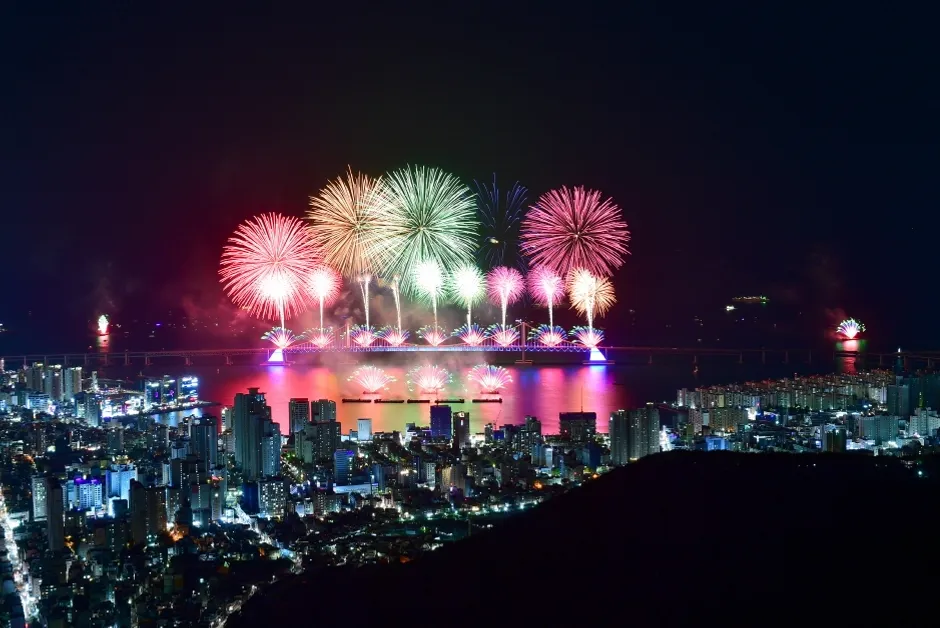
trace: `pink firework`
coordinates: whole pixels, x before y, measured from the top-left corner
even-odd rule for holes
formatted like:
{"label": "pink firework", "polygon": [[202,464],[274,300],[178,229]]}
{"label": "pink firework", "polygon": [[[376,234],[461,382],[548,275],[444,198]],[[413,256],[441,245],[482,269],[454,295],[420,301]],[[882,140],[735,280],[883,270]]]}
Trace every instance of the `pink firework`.
{"label": "pink firework", "polygon": [[584,268],[599,276],[609,276],[623,264],[624,256],[628,254],[629,231],[618,206],[610,199],[602,200],[601,192],[578,187],[571,189],[563,187],[543,194],[523,219],[520,232],[521,248],[533,266],[545,265],[563,277],[575,268]]}
{"label": "pink firework", "polygon": [[564,328],[557,326],[541,325],[530,333],[530,339],[535,341],[544,346],[551,347],[556,347],[565,341],[567,334]]}
{"label": "pink firework", "polygon": [[508,306],[521,298],[525,291],[525,284],[522,274],[514,268],[499,266],[491,270],[487,275],[487,285],[489,298],[492,303],[501,307],[501,325],[505,327]]}
{"label": "pink firework", "polygon": [[478,325],[475,324],[471,325],[465,325],[454,331],[454,335],[467,345],[470,346],[480,346],[486,339],[488,334]]}
{"label": "pink firework", "polygon": [[565,293],[565,287],[563,278],[550,268],[543,266],[537,266],[526,277],[528,291],[538,305],[547,306],[549,317],[549,327],[554,327],[553,316],[554,305],[561,302]]}
{"label": "pink firework", "polygon": [[468,379],[477,384],[482,392],[487,393],[496,393],[501,389],[506,387],[512,380],[510,373],[503,367],[484,364],[480,364],[472,368],[468,374]]}
{"label": "pink firework", "polygon": [[384,327],[377,335],[378,338],[384,341],[389,345],[395,347],[400,346],[406,342],[410,334],[407,330],[402,330],[391,327]]}
{"label": "pink firework", "polygon": [[308,332],[301,333],[296,335],[288,329],[280,327],[276,327],[262,335],[263,340],[271,341],[278,349],[283,350],[294,344],[304,340]]}
{"label": "pink firework", "polygon": [[376,334],[372,328],[362,325],[355,325],[350,329],[349,334],[350,337],[355,344],[362,348],[368,347],[373,343],[376,338]]}
{"label": "pink firework", "polygon": [[579,326],[572,329],[570,333],[577,342],[590,349],[595,349],[603,342],[604,336],[603,331],[590,327]]}
{"label": "pink firework", "polygon": [[279,319],[283,329],[285,320],[305,310],[310,299],[305,288],[308,277],[320,262],[319,249],[300,220],[271,213],[257,216],[246,221],[239,226],[223,249],[219,272],[223,288],[236,306],[245,309],[250,315],[266,319]]}
{"label": "pink firework", "polygon": [[504,325],[492,325],[488,331],[488,336],[499,345],[503,347],[508,347],[514,344],[519,339],[520,335],[518,331],[513,327],[508,327]]}
{"label": "pink firework", "polygon": [[436,393],[443,389],[451,380],[451,374],[444,368],[434,365],[428,364],[416,367],[409,371],[408,376],[409,387],[413,389],[417,388],[420,392],[431,393]]}
{"label": "pink firework", "polygon": [[426,325],[418,330],[418,336],[425,340],[430,345],[435,346],[439,346],[446,340],[448,336],[444,329],[440,327],[432,325]]}
{"label": "pink firework", "polygon": [[354,371],[348,380],[356,383],[363,387],[363,393],[370,394],[376,393],[381,389],[385,389],[389,383],[394,382],[395,378],[387,373],[382,369],[375,366],[367,365],[359,368]]}
{"label": "pink firework", "polygon": [[310,274],[308,278],[307,287],[310,294],[319,304],[320,328],[324,328],[324,306],[332,304],[339,295],[342,282],[340,275],[330,267],[325,265],[318,265]]}
{"label": "pink firework", "polygon": [[332,328],[321,328],[311,332],[308,337],[308,341],[319,349],[323,349],[330,345],[333,341],[333,333]]}

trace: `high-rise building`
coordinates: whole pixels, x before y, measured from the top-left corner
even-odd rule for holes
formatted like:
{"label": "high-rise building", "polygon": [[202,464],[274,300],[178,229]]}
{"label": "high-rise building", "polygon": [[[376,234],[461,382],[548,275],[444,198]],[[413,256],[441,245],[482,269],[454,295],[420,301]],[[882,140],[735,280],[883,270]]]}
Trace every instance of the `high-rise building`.
{"label": "high-rise building", "polygon": [[279,476],[258,481],[258,487],[259,509],[261,513],[269,517],[282,517],[285,513],[287,502],[287,486],[285,480]]}
{"label": "high-rise building", "polygon": [[333,453],[339,449],[341,441],[341,424],[335,421],[311,422],[299,436],[303,439],[301,453],[305,463],[310,464],[324,462],[333,459]]}
{"label": "high-rise building", "polygon": [[129,502],[130,498],[130,481],[138,479],[138,472],[136,466],[132,464],[112,464],[105,474],[106,480],[106,495],[108,499],[123,499]]}
{"label": "high-rise building", "polygon": [[308,398],[290,398],[288,411],[289,417],[290,433],[295,434],[302,431],[306,424],[310,422],[310,403]]}
{"label": "high-rise building", "polygon": [[131,498],[129,506],[131,517],[131,539],[136,544],[142,544],[167,530],[167,499],[165,487],[146,487],[135,479],[131,484]]}
{"label": "high-rise building", "polygon": [[430,409],[431,433],[432,440],[450,440],[452,435],[452,420],[451,407],[446,405],[432,405]]}
{"label": "high-rise building", "polygon": [[890,415],[878,415],[874,416],[861,416],[858,420],[858,429],[860,438],[870,440],[874,440],[876,445],[883,445],[889,441],[893,440],[897,437],[899,417]]}
{"label": "high-rise building", "polygon": [[559,414],[559,422],[560,434],[562,438],[575,444],[582,443],[593,440],[596,434],[596,413],[592,412],[563,412]]}
{"label": "high-rise building", "polygon": [[626,465],[629,461],[628,440],[629,417],[626,410],[621,409],[611,413],[609,421],[608,431],[611,452],[610,461],[612,465]]}
{"label": "high-rise building", "polygon": [[228,406],[224,406],[221,410],[221,415],[222,421],[223,431],[233,429],[233,409]]}
{"label": "high-rise building", "polygon": [[453,448],[458,451],[470,445],[470,417],[469,412],[461,411],[453,412]]}
{"label": "high-rise building", "polygon": [[333,453],[334,463],[334,481],[336,485],[343,486],[352,484],[353,461],[355,457],[355,452],[351,450],[338,450]]}
{"label": "high-rise building", "polygon": [[67,401],[73,399],[78,393],[82,392],[82,367],[72,367],[64,369],[62,374],[63,388],[63,399]]}
{"label": "high-rise building", "polygon": [[846,451],[847,439],[847,432],[845,427],[834,425],[827,425],[823,427],[822,449],[824,452],[835,453],[843,453]]}
{"label": "high-rise building", "polygon": [[329,421],[336,421],[336,405],[335,401],[320,399],[311,403],[311,410],[312,414],[311,419],[318,422]]}
{"label": "high-rise building", "polygon": [[628,455],[631,460],[636,460],[650,454],[659,452],[659,439],[660,423],[659,410],[650,402],[643,407],[629,411],[628,440]]}
{"label": "high-rise building", "polygon": [[124,426],[116,422],[108,431],[108,436],[107,440],[108,444],[108,453],[112,455],[120,455],[124,453],[125,446],[124,443]]}
{"label": "high-rise building", "polygon": [[209,468],[215,467],[218,462],[218,420],[215,416],[205,415],[192,420],[190,427],[190,451],[206,462]]}
{"label": "high-rise building", "polygon": [[357,426],[358,440],[361,442],[372,441],[372,419],[368,418],[359,418],[357,421]]}
{"label": "high-rise building", "polygon": [[261,442],[265,433],[265,423],[271,421],[271,409],[266,403],[265,394],[260,392],[258,388],[249,388],[248,393],[238,393],[235,397],[233,411],[235,446],[235,460],[237,465],[241,467],[245,481],[255,481],[262,475],[262,446]]}
{"label": "high-rise building", "polygon": [[33,365],[24,369],[25,383],[27,390],[35,392],[44,392],[45,389],[43,381],[45,372],[44,365],[40,363],[34,363]]}
{"label": "high-rise building", "polygon": [[660,426],[658,409],[652,404],[648,404],[644,407],[631,410],[619,410],[611,413],[608,431],[610,439],[611,457],[611,463],[615,465],[624,465],[630,462],[659,451],[659,434]]}
{"label": "high-rise building", "polygon": [[46,368],[44,379],[44,393],[49,396],[51,402],[57,404],[62,400],[63,396],[62,369],[61,365],[51,365]]}
{"label": "high-rise building", "polygon": [[33,518],[34,521],[45,521],[47,516],[47,485],[45,476],[38,475],[31,478]]}
{"label": "high-rise building", "polygon": [[900,417],[905,419],[911,415],[913,410],[911,403],[911,390],[908,384],[902,383],[904,378],[898,378],[898,384],[887,386],[887,409],[889,414]]}
{"label": "high-rise building", "polygon": [[58,479],[50,477],[46,479],[46,517],[48,548],[53,551],[58,551],[64,549],[64,525],[65,521],[64,492],[61,484]]}
{"label": "high-rise building", "polygon": [[518,439],[519,443],[517,450],[531,455],[533,448],[542,443],[542,426],[540,421],[534,416],[526,416],[524,425]]}
{"label": "high-rise building", "polygon": [[262,477],[271,477],[280,475],[281,453],[281,439],[280,426],[272,420],[268,419],[263,422],[263,430],[261,442]]}

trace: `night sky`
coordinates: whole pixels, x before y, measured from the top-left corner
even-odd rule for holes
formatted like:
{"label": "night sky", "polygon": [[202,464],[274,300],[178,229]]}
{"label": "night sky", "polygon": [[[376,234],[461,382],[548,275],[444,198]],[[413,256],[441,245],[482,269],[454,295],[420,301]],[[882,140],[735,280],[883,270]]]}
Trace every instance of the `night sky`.
{"label": "night sky", "polygon": [[301,216],[309,195],[350,166],[375,175],[410,163],[440,166],[466,180],[522,181],[533,197],[560,184],[597,187],[620,203],[633,234],[632,255],[616,280],[621,301],[612,318],[631,308],[649,320],[715,310],[736,294],[763,293],[822,322],[834,311],[860,317],[883,343],[940,347],[940,335],[930,329],[938,303],[934,278],[938,153],[937,47],[932,15],[884,13],[865,3],[789,4],[775,10],[738,5],[630,3],[631,9],[581,2],[527,11],[470,2],[455,8],[397,3],[367,12],[366,5],[300,12],[140,14],[123,5],[93,13],[33,14],[32,2],[0,11],[3,91],[0,183],[5,267],[0,322],[22,327],[26,318],[58,333],[83,327],[102,309],[126,319],[193,302],[209,308],[223,300],[216,279],[218,255],[229,232],[252,213],[274,210]]}

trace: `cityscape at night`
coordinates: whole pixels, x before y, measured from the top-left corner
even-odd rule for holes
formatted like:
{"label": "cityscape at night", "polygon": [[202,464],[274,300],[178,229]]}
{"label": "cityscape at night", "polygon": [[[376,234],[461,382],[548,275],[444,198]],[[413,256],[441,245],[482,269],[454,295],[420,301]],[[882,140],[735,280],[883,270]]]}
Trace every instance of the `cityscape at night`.
{"label": "cityscape at night", "polygon": [[[932,286],[937,114],[928,61],[937,58],[928,9],[916,19],[863,5],[798,7],[698,5],[405,5],[377,7],[299,5],[274,9],[71,6],[51,13],[26,5],[4,8],[0,22],[8,96],[4,101],[4,298],[0,300],[0,628],[238,628],[262,625],[578,625],[588,622],[670,625],[785,623],[916,625],[931,622],[931,581],[898,569],[940,559],[940,545],[930,533],[940,481],[940,347]],[[892,578],[901,583],[888,598],[861,593]]]}

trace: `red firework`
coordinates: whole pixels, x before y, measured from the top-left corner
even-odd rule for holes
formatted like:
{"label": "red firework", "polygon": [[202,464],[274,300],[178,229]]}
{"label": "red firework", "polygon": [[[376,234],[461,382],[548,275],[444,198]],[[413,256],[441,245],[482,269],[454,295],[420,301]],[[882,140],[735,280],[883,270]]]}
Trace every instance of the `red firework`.
{"label": "red firework", "polygon": [[223,249],[219,271],[223,288],[236,306],[245,309],[250,315],[266,319],[280,318],[282,328],[285,320],[305,310],[309,301],[306,283],[310,274],[320,261],[319,249],[300,220],[272,213],[251,218],[239,226]]}
{"label": "red firework", "polygon": [[508,306],[521,298],[525,291],[525,284],[522,274],[514,268],[502,266],[492,269],[487,275],[487,286],[489,299],[493,304],[501,306],[501,325],[505,327]]}
{"label": "red firework", "polygon": [[586,268],[596,275],[609,276],[622,265],[624,256],[628,254],[627,243],[631,237],[618,206],[610,199],[602,200],[601,192],[578,187],[571,189],[563,187],[543,194],[527,214],[521,225],[521,247],[533,266],[545,265],[563,277],[576,268]]}

